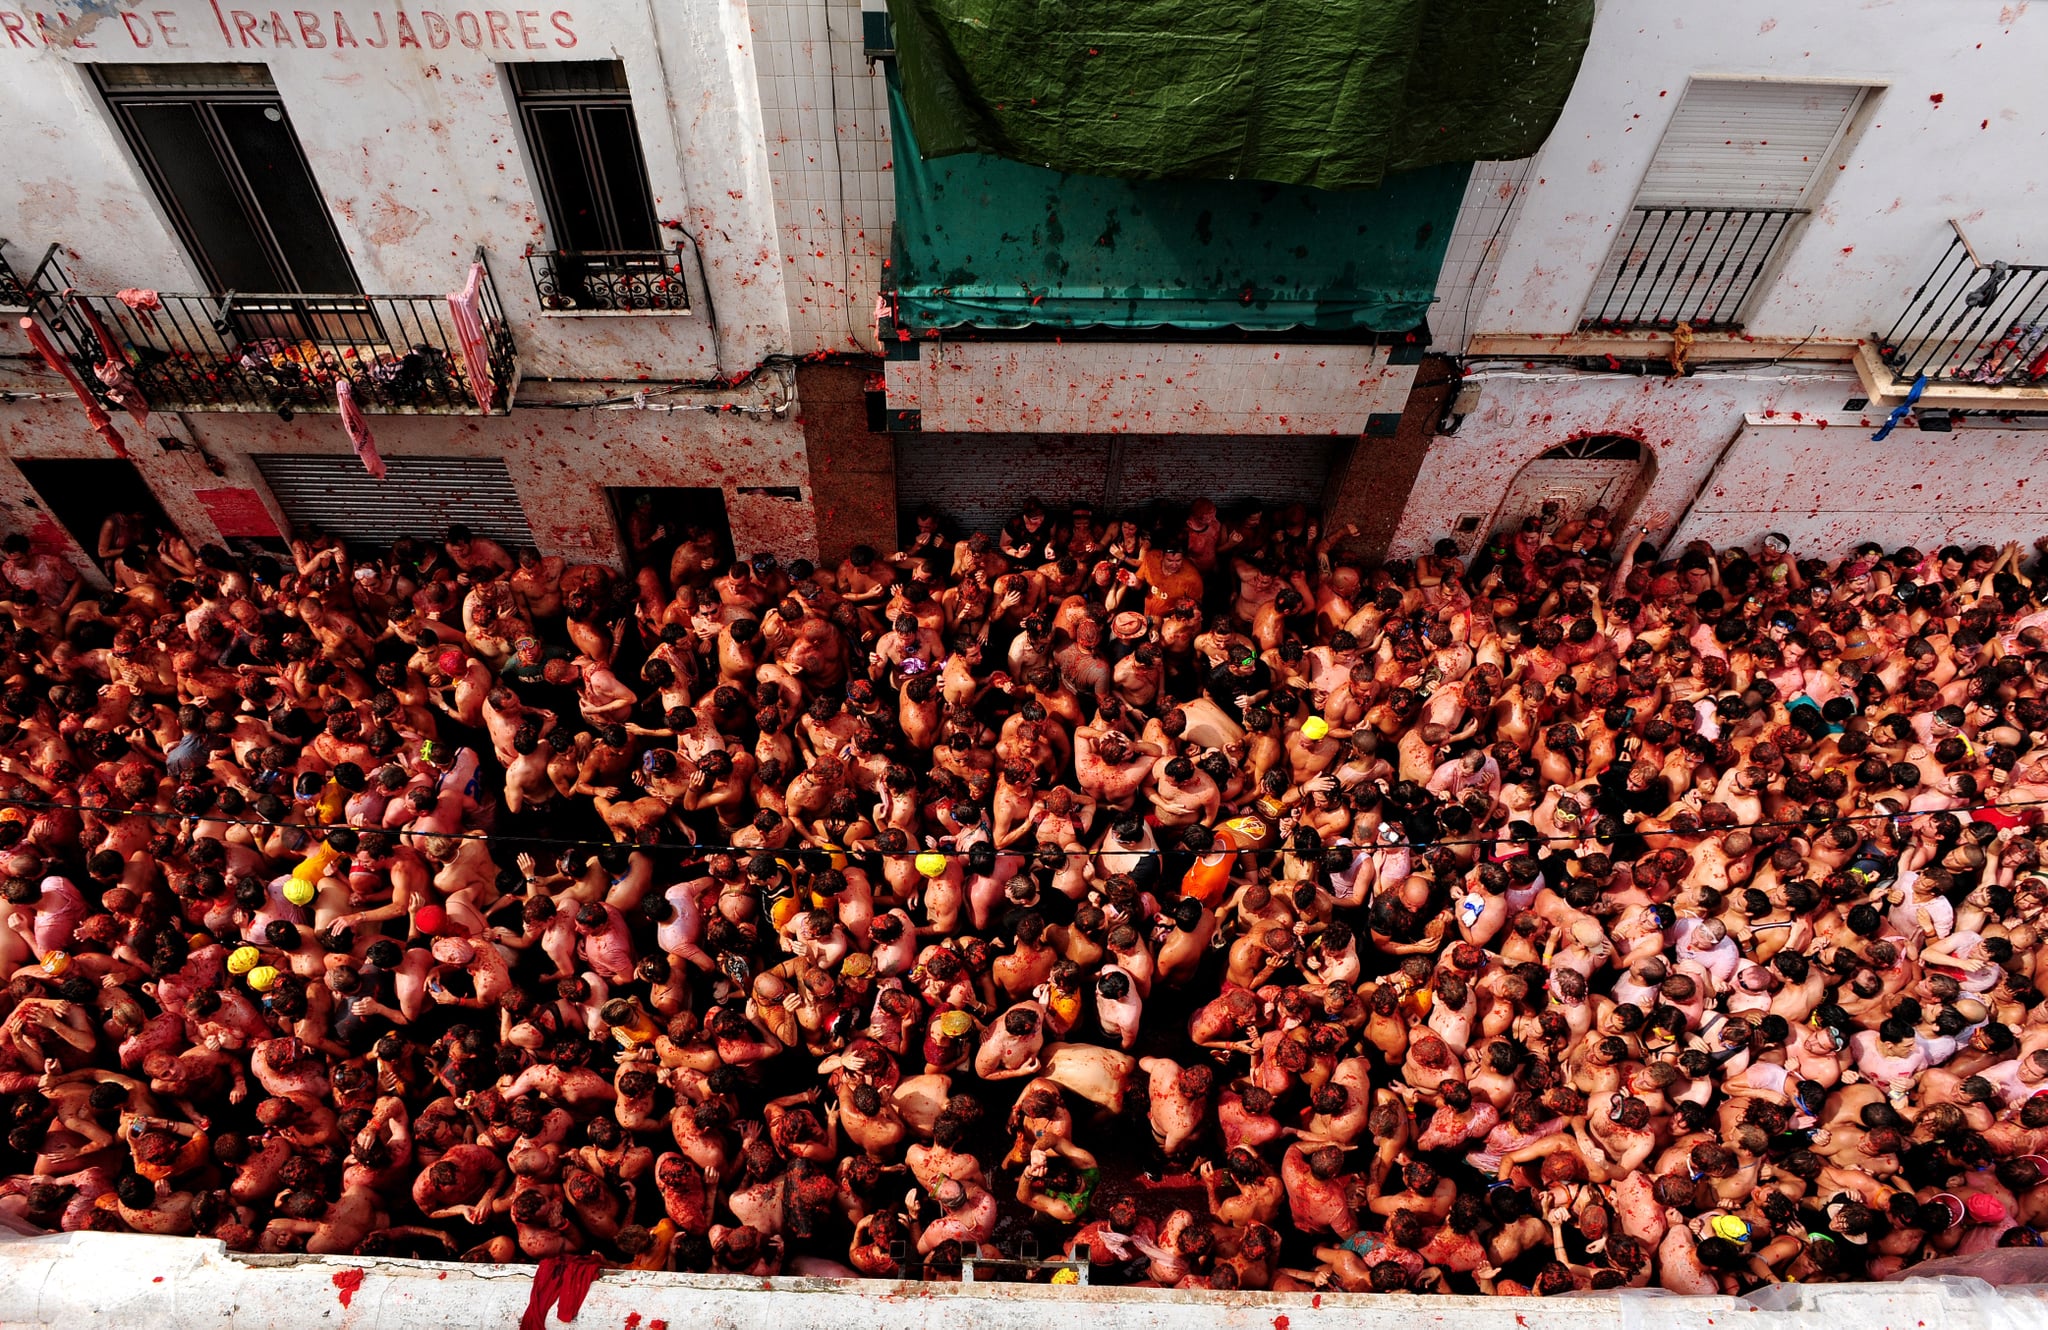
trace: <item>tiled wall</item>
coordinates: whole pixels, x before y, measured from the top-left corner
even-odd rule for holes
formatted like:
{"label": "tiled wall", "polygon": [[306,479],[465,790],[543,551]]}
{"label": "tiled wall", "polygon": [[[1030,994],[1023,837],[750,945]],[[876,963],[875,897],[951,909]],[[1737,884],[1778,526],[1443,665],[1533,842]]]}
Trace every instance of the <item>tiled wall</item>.
{"label": "tiled wall", "polygon": [[1366,431],[1370,415],[1401,413],[1416,367],[1391,364],[1383,346],[1050,342],[922,344],[920,359],[889,361],[887,395],[891,410],[920,410],[922,429],[929,432],[998,432],[1312,435],[1356,436]]}
{"label": "tiled wall", "polygon": [[1461,204],[1437,284],[1435,301],[1428,317],[1433,349],[1455,354],[1462,352],[1498,266],[1501,239],[1509,232],[1533,158],[1513,161],[1475,163]]}
{"label": "tiled wall", "polygon": [[854,0],[754,0],[749,7],[755,39],[754,57],[775,196],[778,234],[795,350],[799,353],[875,351],[872,311],[894,217],[886,88],[880,66],[871,71],[865,58],[861,5]]}

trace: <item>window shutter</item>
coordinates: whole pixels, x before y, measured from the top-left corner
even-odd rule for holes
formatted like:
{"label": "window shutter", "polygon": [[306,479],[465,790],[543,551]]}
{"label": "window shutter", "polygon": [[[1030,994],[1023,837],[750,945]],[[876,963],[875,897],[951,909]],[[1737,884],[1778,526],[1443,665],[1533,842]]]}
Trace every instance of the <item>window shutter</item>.
{"label": "window shutter", "polygon": [[1801,217],[1867,88],[1860,85],[1704,78],[1690,81],[1594,282],[1581,319],[1582,329],[1671,328],[1684,321],[1697,331],[1739,328],[1746,306],[1773,255]]}
{"label": "window shutter", "polygon": [[1635,199],[1637,207],[1800,207],[1867,89],[1857,85],[1790,83],[1720,79],[1696,79],[1689,83]]}

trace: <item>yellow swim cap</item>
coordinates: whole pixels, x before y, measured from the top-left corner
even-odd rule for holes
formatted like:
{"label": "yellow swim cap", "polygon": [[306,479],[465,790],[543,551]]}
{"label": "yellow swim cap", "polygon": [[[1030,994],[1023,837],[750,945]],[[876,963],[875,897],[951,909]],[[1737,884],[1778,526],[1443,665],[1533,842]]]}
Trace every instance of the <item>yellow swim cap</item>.
{"label": "yellow swim cap", "polygon": [[283,889],[283,894],[287,901],[294,905],[303,906],[312,902],[317,894],[313,884],[299,878],[292,878]]}
{"label": "yellow swim cap", "polygon": [[266,992],[276,984],[280,976],[277,968],[263,964],[248,971],[246,981],[251,989],[258,992]]}
{"label": "yellow swim cap", "polygon": [[249,973],[259,962],[260,954],[257,948],[245,945],[233,950],[226,963],[226,968],[231,974],[240,975]]}
{"label": "yellow swim cap", "polygon": [[1750,1234],[1749,1225],[1737,1215],[1721,1214],[1713,1217],[1710,1221],[1709,1227],[1717,1235],[1732,1242],[1739,1243],[1746,1241]]}
{"label": "yellow swim cap", "polygon": [[67,972],[71,964],[71,959],[64,951],[52,950],[41,957],[40,964],[45,973],[51,976],[59,976]]}
{"label": "yellow swim cap", "polygon": [[1321,716],[1312,716],[1304,722],[1301,728],[1302,734],[1311,741],[1318,741],[1327,736],[1330,728],[1327,722]]}
{"label": "yellow swim cap", "polygon": [[959,1011],[949,1011],[940,1016],[939,1027],[942,1034],[951,1038],[957,1038],[966,1035],[973,1027],[972,1019],[967,1013]]}
{"label": "yellow swim cap", "polygon": [[944,873],[947,865],[947,856],[939,852],[928,851],[917,854],[915,861],[915,865],[919,872],[927,877],[935,877]]}

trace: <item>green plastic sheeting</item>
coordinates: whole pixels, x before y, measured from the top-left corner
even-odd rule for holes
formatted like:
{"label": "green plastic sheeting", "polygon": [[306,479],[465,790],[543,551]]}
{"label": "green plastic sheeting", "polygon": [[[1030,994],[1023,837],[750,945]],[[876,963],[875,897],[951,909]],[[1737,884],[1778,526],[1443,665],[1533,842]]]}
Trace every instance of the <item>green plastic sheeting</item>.
{"label": "green plastic sheeting", "polygon": [[979,154],[921,160],[892,89],[897,215],[892,273],[898,326],[912,333],[953,326],[1150,327],[1406,331],[1423,323],[1470,169],[1469,164],[1439,166],[1390,177],[1378,190],[1337,192],[1249,181],[1144,181],[1064,174]]}
{"label": "green plastic sheeting", "polygon": [[1525,157],[1541,145],[1571,90],[1591,31],[1595,0],[888,0],[910,119],[927,156],[977,152],[1077,173],[1151,179],[1257,179],[1336,190],[1375,186],[1389,173],[1445,163]]}

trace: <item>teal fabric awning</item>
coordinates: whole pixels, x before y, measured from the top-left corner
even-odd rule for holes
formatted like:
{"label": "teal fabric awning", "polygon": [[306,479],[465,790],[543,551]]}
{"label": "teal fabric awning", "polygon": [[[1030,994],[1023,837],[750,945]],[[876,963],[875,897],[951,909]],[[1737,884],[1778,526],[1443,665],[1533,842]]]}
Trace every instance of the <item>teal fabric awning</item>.
{"label": "teal fabric awning", "polygon": [[1425,318],[1471,165],[1459,162],[1391,175],[1376,189],[1338,192],[1249,180],[1141,180],[1070,174],[977,153],[922,159],[894,81],[891,94],[897,217],[892,270],[898,326],[914,333],[953,326],[1146,327],[1408,331]]}

